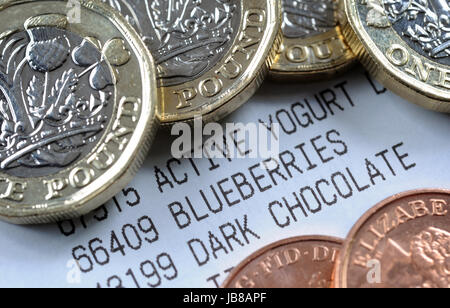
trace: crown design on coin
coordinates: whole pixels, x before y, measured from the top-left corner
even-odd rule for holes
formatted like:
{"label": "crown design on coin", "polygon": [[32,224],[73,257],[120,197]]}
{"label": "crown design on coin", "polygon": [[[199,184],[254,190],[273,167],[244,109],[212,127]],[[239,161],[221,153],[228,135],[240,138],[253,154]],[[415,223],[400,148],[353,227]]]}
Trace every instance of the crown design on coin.
{"label": "crown design on coin", "polygon": [[[157,0],[151,1],[145,0],[146,17],[155,33],[155,37],[144,37],[145,42],[150,45],[154,58],[159,67],[159,73],[161,78],[182,77],[190,77],[198,75],[207,68],[210,58],[221,52],[221,48],[230,40],[233,32],[232,21],[233,13],[236,8],[236,4],[232,4],[232,0]],[[123,13],[131,24],[142,33],[142,21],[138,19],[132,7],[127,0],[102,0]],[[203,2],[207,1],[216,2],[212,9],[205,9]]]}
{"label": "crown design on coin", "polygon": [[[65,167],[77,160],[81,155],[83,147],[98,140],[98,134],[104,129],[108,119],[104,111],[107,107],[112,93],[106,90],[115,83],[109,65],[121,65],[128,61],[130,55],[121,41],[113,40],[107,43],[102,51],[98,49],[100,43],[92,38],[84,39],[80,45],[73,48],[64,28],[67,24],[63,15],[47,15],[32,18],[25,23],[25,31],[12,31],[0,34],[0,166],[3,170],[18,167]],[[106,55],[115,55],[108,60]]]}
{"label": "crown design on coin", "polygon": [[367,17],[367,24],[374,27],[385,28],[395,24],[401,24],[402,28],[402,34],[414,43],[421,47],[423,51],[431,57],[436,59],[441,58],[450,57],[450,2],[447,0],[364,0],[369,7],[369,11]]}

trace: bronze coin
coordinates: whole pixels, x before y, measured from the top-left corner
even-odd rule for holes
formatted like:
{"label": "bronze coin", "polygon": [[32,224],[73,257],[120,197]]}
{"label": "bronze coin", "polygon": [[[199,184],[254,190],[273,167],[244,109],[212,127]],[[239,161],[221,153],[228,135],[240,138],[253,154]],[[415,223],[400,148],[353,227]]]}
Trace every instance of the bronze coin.
{"label": "bronze coin", "polygon": [[450,190],[418,190],[394,196],[380,203],[363,216],[350,233],[343,247],[336,266],[336,274],[335,287],[344,288],[450,288]]}
{"label": "bronze coin", "polygon": [[245,260],[236,268],[232,272],[224,284],[223,288],[327,288],[331,287],[334,266],[343,241],[336,238],[320,236],[309,236],[305,237],[297,237],[281,241],[268,246],[256,252]]}

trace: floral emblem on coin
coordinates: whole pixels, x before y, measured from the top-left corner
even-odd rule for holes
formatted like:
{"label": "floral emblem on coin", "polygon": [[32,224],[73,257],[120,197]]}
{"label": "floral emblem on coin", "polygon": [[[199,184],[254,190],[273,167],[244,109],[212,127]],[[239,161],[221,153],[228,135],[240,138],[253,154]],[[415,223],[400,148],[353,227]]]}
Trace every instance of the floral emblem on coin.
{"label": "floral emblem on coin", "polygon": [[335,7],[335,0],[283,0],[283,33],[286,37],[295,38],[303,38],[314,35],[323,33],[328,31],[336,26],[334,15]]}
{"label": "floral emblem on coin", "polygon": [[218,61],[233,39],[234,29],[238,29],[240,17],[237,11],[240,5],[238,0],[144,0],[140,1],[120,0],[101,0],[121,12],[141,35],[151,51],[158,65],[159,77],[164,79],[164,86],[170,86],[193,80],[206,71]]}
{"label": "floral emblem on coin", "polygon": [[408,41],[409,45],[417,51],[446,64],[450,64],[450,2],[447,0],[365,0],[369,10],[367,17],[367,24],[374,27],[383,28],[392,26],[403,37]]}
{"label": "floral emblem on coin", "polygon": [[112,113],[113,86],[116,82],[110,66],[125,64],[131,56],[121,41],[108,42],[103,49],[94,38],[82,38],[65,30],[66,16],[48,15],[31,18],[25,24],[25,31],[17,30],[0,34],[0,168],[2,172],[21,177],[42,176],[50,174],[77,161],[92,149],[100,139]]}

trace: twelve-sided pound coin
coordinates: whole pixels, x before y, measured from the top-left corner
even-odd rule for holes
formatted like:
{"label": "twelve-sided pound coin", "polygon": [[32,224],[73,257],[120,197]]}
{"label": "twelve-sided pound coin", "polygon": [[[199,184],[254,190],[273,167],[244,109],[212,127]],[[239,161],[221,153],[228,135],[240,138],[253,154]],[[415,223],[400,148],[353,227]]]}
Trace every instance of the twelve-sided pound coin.
{"label": "twelve-sided pound coin", "polygon": [[344,244],[336,266],[335,287],[343,288],[450,288],[450,191],[440,190],[418,190],[396,195],[380,203],[364,215],[353,228]]}
{"label": "twelve-sided pound coin", "polygon": [[342,240],[336,238],[320,236],[306,236],[293,238],[281,241],[268,246],[256,252],[245,260],[236,268],[232,272],[229,277],[223,285],[226,288],[330,288],[332,284],[333,270],[342,244]]}
{"label": "twelve-sided pound coin", "polygon": [[356,57],[345,42],[335,16],[335,12],[337,7],[337,1],[333,0],[282,0],[283,12],[282,26],[283,42],[279,50],[279,54],[271,68],[271,76],[275,79],[279,79],[283,80],[290,79],[310,81],[323,79],[344,71],[352,66],[355,62]]}
{"label": "twelve-sided pound coin", "polygon": [[448,0],[399,0],[395,1],[385,0],[341,0],[341,11],[345,11],[346,18],[341,19],[344,35],[354,52],[370,72],[386,87],[403,97],[419,105],[437,111],[450,112],[450,6]]}
{"label": "twelve-sided pound coin", "polygon": [[248,100],[259,87],[275,56],[275,51],[279,45],[281,38],[279,34],[281,13],[279,0],[168,0],[158,1],[146,0],[136,1],[114,0],[102,0],[120,11],[139,32],[153,55],[158,66],[158,74],[160,83],[161,103],[159,113],[162,124],[172,124],[178,122],[190,122],[197,116],[202,116],[204,121],[215,121],[229,114]]}
{"label": "twelve-sided pound coin", "polygon": [[145,155],[158,124],[156,117],[157,96],[156,75],[153,61],[144,44],[134,30],[111,8],[96,1],[80,1],[80,7],[67,7],[67,1],[55,0],[40,1],[9,0],[0,2],[0,218],[15,223],[43,223],[84,214],[103,204],[128,182],[136,172]]}

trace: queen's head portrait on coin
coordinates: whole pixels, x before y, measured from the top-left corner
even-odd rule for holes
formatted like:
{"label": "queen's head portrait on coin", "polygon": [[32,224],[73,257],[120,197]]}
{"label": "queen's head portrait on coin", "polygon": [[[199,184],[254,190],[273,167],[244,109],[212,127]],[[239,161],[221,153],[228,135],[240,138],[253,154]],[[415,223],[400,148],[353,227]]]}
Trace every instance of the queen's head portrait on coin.
{"label": "queen's head portrait on coin", "polygon": [[274,51],[279,44],[279,32],[280,8],[278,0],[144,0],[140,1],[120,0],[101,0],[121,12],[140,34],[152,53],[158,66],[159,83],[162,100],[159,112],[162,124],[172,124],[176,122],[189,122],[196,116],[203,116],[203,120],[218,120],[236,109],[255,93],[275,56]]}
{"label": "queen's head portrait on coin", "polygon": [[156,112],[157,101],[156,76],[153,61],[139,37],[124,19],[107,6],[94,1],[81,1],[79,7],[69,8],[66,1],[19,1],[9,0],[0,2],[0,117],[0,218],[16,223],[41,223],[84,214],[103,204],[129,181],[142,161],[157,127]]}
{"label": "queen's head portrait on coin", "polygon": [[450,288],[450,191],[436,189],[434,190],[417,190],[396,195],[380,203],[366,213],[353,228],[344,244],[337,262],[336,271],[335,286],[341,288]]}
{"label": "queen's head portrait on coin", "polygon": [[446,0],[342,0],[341,11],[345,11],[347,18],[342,18],[344,35],[354,51],[369,71],[385,86],[401,96],[424,107],[438,111],[450,112],[450,3]]}
{"label": "queen's head portrait on coin", "polygon": [[333,76],[337,73],[342,72],[351,66],[355,61],[355,57],[349,47],[345,42],[336,18],[335,13],[337,6],[337,1],[333,0],[282,0],[282,9],[283,13],[282,22],[282,26],[283,42],[279,50],[279,54],[271,68],[271,76],[276,79],[286,80],[290,78],[297,80],[311,81]]}

